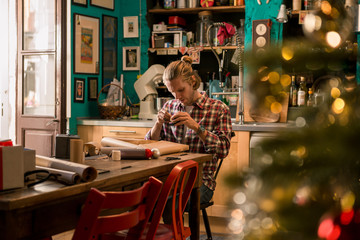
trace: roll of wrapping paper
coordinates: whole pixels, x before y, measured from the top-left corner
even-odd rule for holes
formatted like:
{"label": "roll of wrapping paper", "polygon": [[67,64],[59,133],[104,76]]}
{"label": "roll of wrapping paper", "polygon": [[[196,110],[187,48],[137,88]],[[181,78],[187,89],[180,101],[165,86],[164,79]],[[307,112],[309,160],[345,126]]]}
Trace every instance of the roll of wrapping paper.
{"label": "roll of wrapping paper", "polygon": [[83,145],[83,140],[81,139],[70,139],[70,161],[72,162],[79,163],[83,164],[85,160],[84,158]]}
{"label": "roll of wrapping paper", "polygon": [[67,184],[76,184],[80,182],[81,180],[81,178],[79,174],[71,171],[67,171],[53,168],[44,167],[40,166],[36,166],[36,169],[41,170],[45,170],[52,174],[56,175],[57,180],[58,180]]}
{"label": "roll of wrapping paper", "polygon": [[120,150],[121,154],[121,159],[134,160],[138,160],[151,159],[152,155],[152,153],[150,149],[143,149],[145,148],[139,149],[129,149],[118,147],[102,147],[100,152],[109,155],[111,155],[112,151],[115,150]]}
{"label": "roll of wrapping paper", "polygon": [[87,165],[71,162],[68,161],[55,159],[43,156],[37,155],[36,156],[36,165],[39,166],[58,169],[68,171],[74,172],[79,174],[81,178],[81,180],[86,182],[93,181],[97,176],[97,170],[93,167]]}
{"label": "roll of wrapping paper", "polygon": [[101,141],[101,146],[104,147],[121,147],[129,149],[129,148],[136,149],[141,149],[143,148],[135,144],[123,141],[108,137],[103,137]]}

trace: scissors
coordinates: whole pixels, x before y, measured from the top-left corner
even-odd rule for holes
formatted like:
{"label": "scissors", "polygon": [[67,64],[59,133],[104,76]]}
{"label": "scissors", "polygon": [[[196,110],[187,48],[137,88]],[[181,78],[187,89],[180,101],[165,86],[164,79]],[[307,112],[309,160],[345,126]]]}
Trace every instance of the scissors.
{"label": "scissors", "polygon": [[178,157],[167,157],[166,156],[165,161],[175,160],[179,160],[182,158]]}

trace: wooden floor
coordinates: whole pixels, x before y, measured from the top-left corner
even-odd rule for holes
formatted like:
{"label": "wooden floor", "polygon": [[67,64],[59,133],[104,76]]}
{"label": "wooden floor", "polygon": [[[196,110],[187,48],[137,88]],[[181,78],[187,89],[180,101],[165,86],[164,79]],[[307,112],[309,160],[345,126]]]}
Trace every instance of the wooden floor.
{"label": "wooden floor", "polygon": [[[229,233],[227,229],[228,220],[223,218],[214,217],[210,217],[209,219],[212,232],[212,233],[215,237],[217,235],[224,236],[229,235]],[[67,232],[66,232],[53,236],[53,240],[71,240],[73,233],[73,231],[69,231]],[[205,230],[201,217],[201,224],[200,231],[201,229],[201,234],[206,234],[205,231]],[[184,218],[187,219],[187,217]]]}

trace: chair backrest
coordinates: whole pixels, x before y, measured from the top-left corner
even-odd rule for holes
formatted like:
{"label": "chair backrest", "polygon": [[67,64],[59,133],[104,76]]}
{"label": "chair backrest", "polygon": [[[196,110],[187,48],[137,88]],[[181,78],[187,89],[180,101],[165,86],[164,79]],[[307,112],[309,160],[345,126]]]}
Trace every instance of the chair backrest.
{"label": "chair backrest", "polygon": [[[219,162],[217,167],[215,171],[214,179],[216,180],[217,177],[222,164],[224,159],[222,158],[218,160],[220,161]],[[233,130],[230,135],[231,139],[232,138],[235,136],[235,132]]]}
{"label": "chair backrest", "polygon": [[183,219],[183,215],[187,202],[189,198],[197,177],[198,171],[198,163],[192,160],[188,160],[188,161],[177,164],[172,170],[167,178],[159,197],[158,202],[154,211],[150,226],[149,227],[147,235],[147,239],[152,239],[156,232],[167,201],[169,196],[172,196],[172,225],[173,235],[174,239],[184,239],[183,237],[185,232],[184,228]]}
{"label": "chair backrest", "polygon": [[[72,239],[77,240],[98,239],[99,235],[107,233],[112,233],[123,230],[129,229],[126,239],[140,239],[146,225],[153,210],[161,190],[162,182],[154,177],[150,177],[148,182],[147,182],[141,187],[135,190],[118,192],[102,192],[94,188],[91,189],[86,201],[77,226]],[[106,209],[116,209],[123,210],[122,213],[117,212],[116,214],[110,213],[113,215],[103,215],[101,211]]]}

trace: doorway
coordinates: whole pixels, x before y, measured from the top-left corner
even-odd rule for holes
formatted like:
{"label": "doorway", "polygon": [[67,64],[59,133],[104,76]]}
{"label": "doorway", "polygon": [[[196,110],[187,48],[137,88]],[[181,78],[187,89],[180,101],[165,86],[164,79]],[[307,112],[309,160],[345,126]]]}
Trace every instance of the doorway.
{"label": "doorway", "polygon": [[53,156],[55,147],[55,138],[57,134],[65,132],[66,120],[66,53],[66,1],[56,0],[18,0],[18,17],[17,21],[18,29],[17,81],[16,136],[16,143],[28,148],[35,149],[37,155],[49,156]]}

